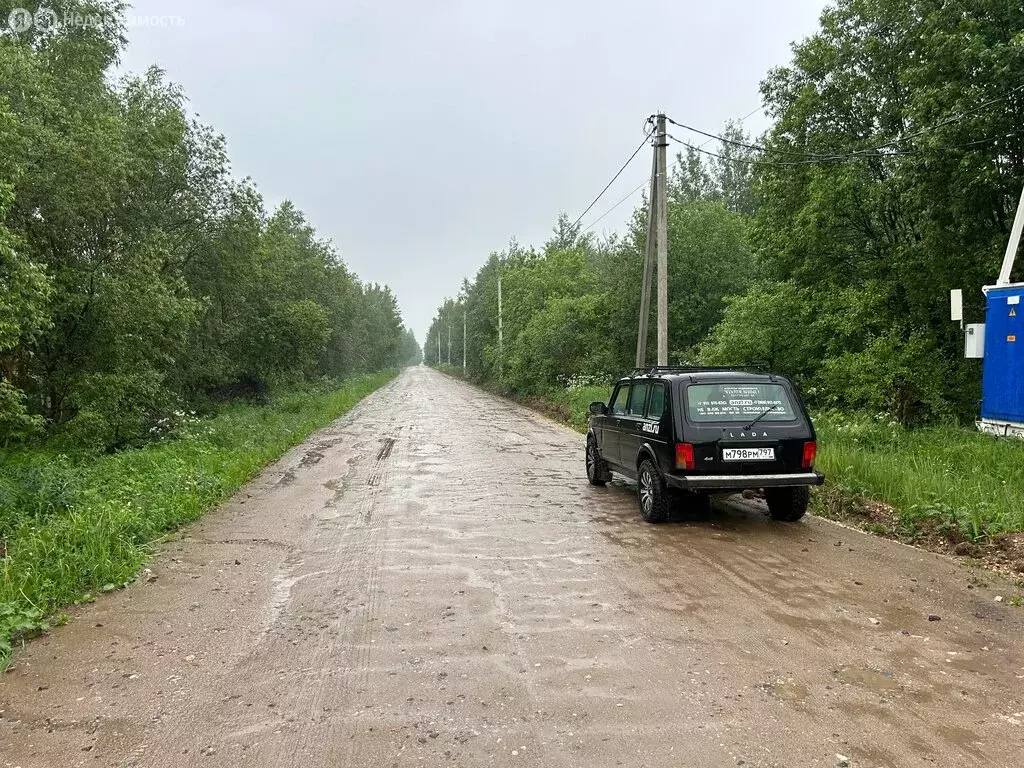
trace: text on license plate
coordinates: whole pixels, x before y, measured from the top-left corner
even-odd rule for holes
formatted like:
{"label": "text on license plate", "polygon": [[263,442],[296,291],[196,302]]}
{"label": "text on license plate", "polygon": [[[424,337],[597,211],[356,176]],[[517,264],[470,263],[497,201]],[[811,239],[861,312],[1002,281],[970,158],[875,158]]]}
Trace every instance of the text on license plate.
{"label": "text on license plate", "polygon": [[775,448],[733,448],[723,449],[723,461],[775,461]]}

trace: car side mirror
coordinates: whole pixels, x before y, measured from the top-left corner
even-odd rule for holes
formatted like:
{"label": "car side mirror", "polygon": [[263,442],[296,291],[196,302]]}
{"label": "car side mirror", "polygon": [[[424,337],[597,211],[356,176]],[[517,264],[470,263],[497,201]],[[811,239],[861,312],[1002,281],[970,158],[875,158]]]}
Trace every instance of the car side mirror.
{"label": "car side mirror", "polygon": [[604,403],[600,402],[593,402],[589,407],[589,411],[591,415],[606,415],[608,411],[607,407]]}

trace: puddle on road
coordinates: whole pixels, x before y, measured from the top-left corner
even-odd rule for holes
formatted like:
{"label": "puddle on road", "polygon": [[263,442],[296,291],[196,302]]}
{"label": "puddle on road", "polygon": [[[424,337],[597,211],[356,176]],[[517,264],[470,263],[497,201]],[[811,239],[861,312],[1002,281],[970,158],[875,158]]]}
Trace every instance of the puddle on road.
{"label": "puddle on road", "polygon": [[839,681],[860,686],[877,693],[883,693],[897,689],[898,685],[892,673],[852,667],[842,667],[835,674]]}
{"label": "puddle on road", "polygon": [[772,693],[777,697],[783,700],[792,701],[799,701],[808,698],[808,690],[805,685],[792,680],[775,682],[771,687]]}

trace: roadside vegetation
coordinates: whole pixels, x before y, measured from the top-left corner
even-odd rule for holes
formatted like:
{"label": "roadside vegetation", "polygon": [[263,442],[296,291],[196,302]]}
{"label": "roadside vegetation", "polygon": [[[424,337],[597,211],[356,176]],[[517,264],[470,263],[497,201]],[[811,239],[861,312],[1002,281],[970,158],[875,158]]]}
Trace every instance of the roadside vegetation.
{"label": "roadside vegetation", "polygon": [[50,4],[59,17],[82,14],[98,23],[0,31],[0,667],[10,653],[10,641],[38,631],[60,608],[131,581],[155,538],[202,514],[313,429],[330,421],[388,378],[379,372],[420,360],[420,350],[388,287],[362,282],[292,202],[270,209],[252,180],[233,177],[224,138],[192,116],[185,94],[158,69],[116,80],[113,69],[125,47],[124,4],[116,0],[59,0]]}
{"label": "roadside vegetation", "polygon": [[[674,124],[671,133],[681,146],[668,178],[670,363],[762,366],[793,377],[821,420],[821,462],[831,478],[823,511],[855,508],[864,501],[888,505],[893,524],[869,519],[866,524],[902,537],[949,535],[974,542],[1024,528],[1019,498],[1024,447],[972,433],[980,396],[981,364],[964,358],[960,327],[949,321],[949,290],[964,289],[966,319],[984,318],[982,287],[996,278],[1024,179],[1024,82],[1024,7],[981,0],[954,4],[933,0],[837,0],[824,10],[817,32],[794,45],[791,63],[766,73],[761,92],[772,126],[760,137],[748,137],[738,124],[726,125],[717,144]],[[623,234],[597,236],[591,223],[561,215],[548,242],[533,248],[514,242],[488,256],[477,274],[442,305],[424,344],[427,363],[436,364],[436,337],[455,318],[452,363],[461,368],[463,311],[468,319],[468,370],[471,380],[524,399],[545,399],[579,428],[590,393],[577,390],[579,385],[606,384],[634,365],[647,211],[642,201]],[[503,341],[498,340],[498,277],[503,293]],[[655,349],[653,321],[648,349]]]}
{"label": "roadside vegetation", "polygon": [[846,519],[862,516],[865,527],[910,541],[937,536],[954,546],[962,542],[983,543],[1009,533],[1024,531],[1024,445],[1016,440],[998,439],[951,424],[907,429],[885,418],[853,417],[836,414],[819,414],[816,420],[820,445],[818,468],[829,476],[829,490],[849,498],[881,501],[893,508],[894,516],[873,518],[869,507],[832,509],[820,503],[818,512]]}
{"label": "roadside vegetation", "polygon": [[146,445],[161,423],[180,411],[208,412],[239,397],[264,397],[271,388],[378,371],[419,357],[415,340],[402,323],[395,298],[388,287],[361,282],[292,202],[269,209],[253,180],[233,177],[224,138],[191,115],[186,95],[157,69],[115,80],[112,70],[126,45],[122,2],[62,0],[52,5],[61,17],[79,12],[98,23],[0,32],[0,449],[47,441],[71,450],[117,451]]}
{"label": "roadside vegetation", "polygon": [[7,550],[0,562],[0,670],[8,663],[13,643],[46,628],[47,620],[66,605],[91,601],[98,594],[120,588],[133,581],[149,555],[154,541],[216,506],[291,447],[351,409],[360,399],[385,384],[395,374],[381,373],[339,382],[327,381],[271,397],[266,405],[235,403],[223,408],[215,417],[202,419],[183,414],[145,448],[113,454],[66,453],[44,446],[7,453],[0,467],[0,542]]}

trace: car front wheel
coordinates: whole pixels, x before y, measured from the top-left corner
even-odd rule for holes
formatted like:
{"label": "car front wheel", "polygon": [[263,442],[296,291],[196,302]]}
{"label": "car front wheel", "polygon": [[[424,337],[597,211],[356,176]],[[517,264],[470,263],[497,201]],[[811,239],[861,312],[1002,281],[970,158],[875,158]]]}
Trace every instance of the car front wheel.
{"label": "car front wheel", "polygon": [[656,524],[665,522],[668,518],[670,506],[670,500],[667,487],[659,471],[650,459],[645,459],[639,467],[637,491],[641,515],[645,521]]}
{"label": "car front wheel", "polygon": [[809,504],[810,491],[808,486],[772,488],[765,489],[765,496],[771,518],[778,521],[793,522],[800,520],[806,514]]}
{"label": "car front wheel", "polygon": [[610,475],[607,464],[600,456],[595,438],[588,436],[586,451],[586,467],[588,480],[591,485],[602,487],[607,484]]}

